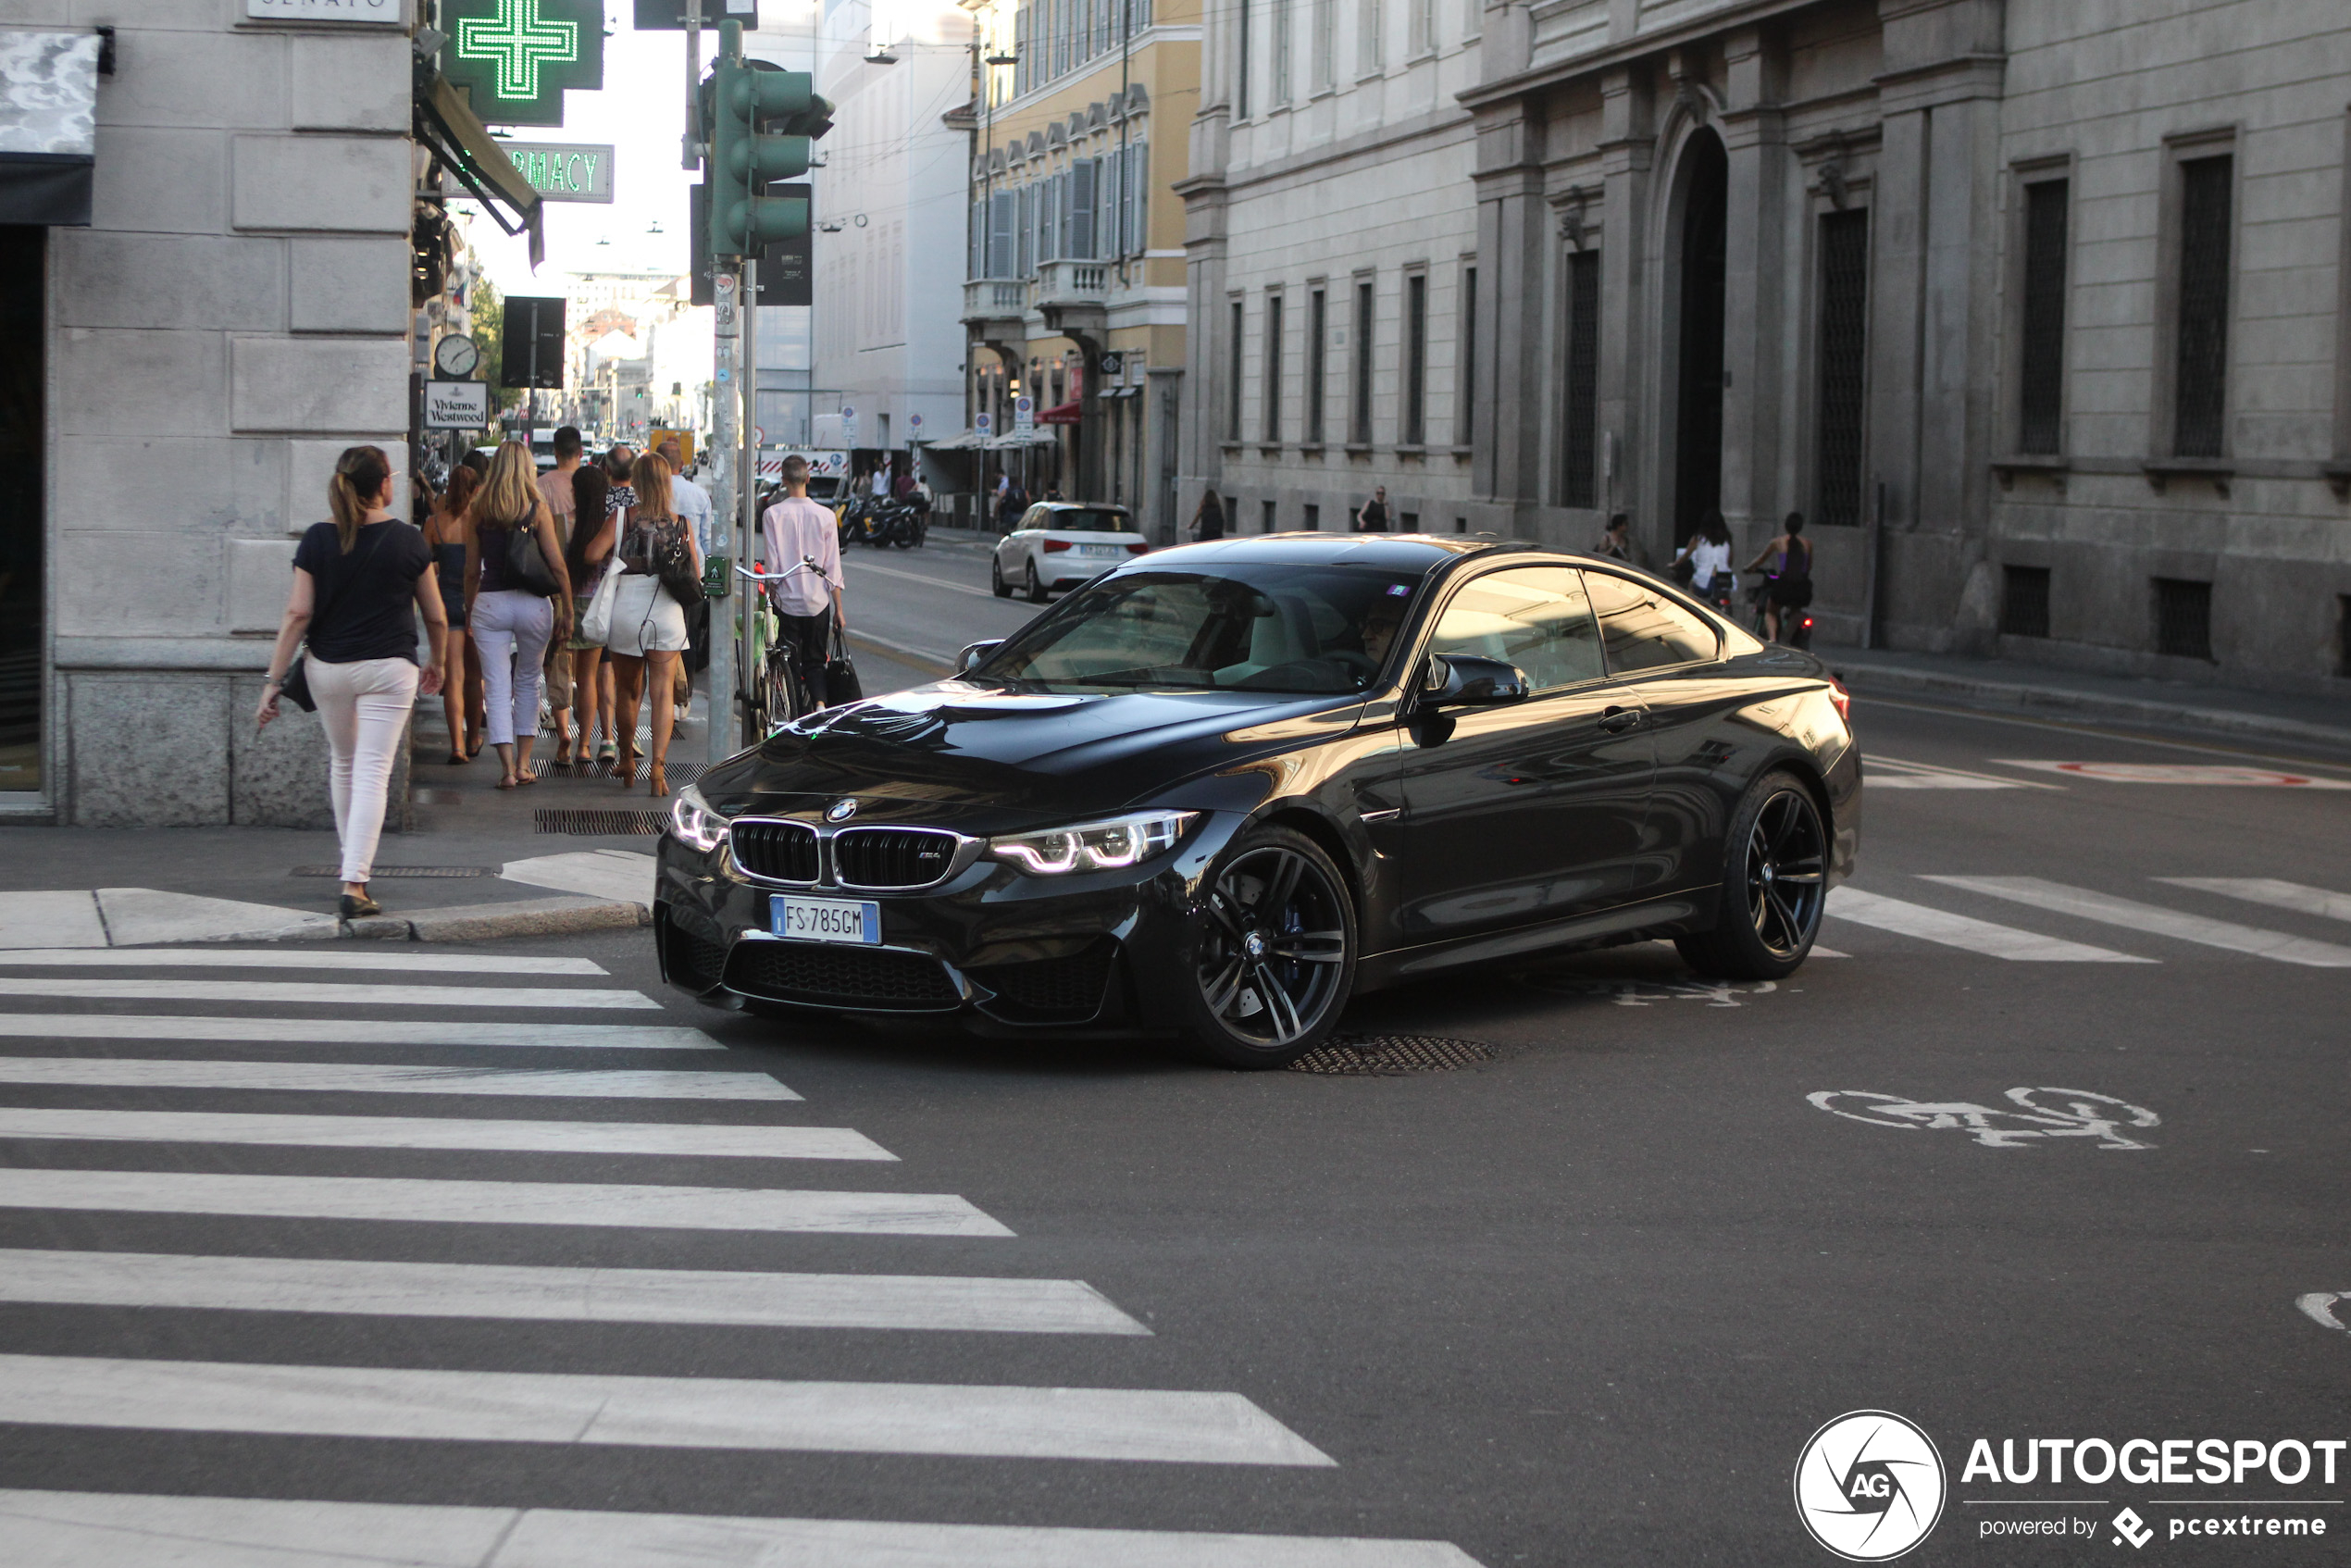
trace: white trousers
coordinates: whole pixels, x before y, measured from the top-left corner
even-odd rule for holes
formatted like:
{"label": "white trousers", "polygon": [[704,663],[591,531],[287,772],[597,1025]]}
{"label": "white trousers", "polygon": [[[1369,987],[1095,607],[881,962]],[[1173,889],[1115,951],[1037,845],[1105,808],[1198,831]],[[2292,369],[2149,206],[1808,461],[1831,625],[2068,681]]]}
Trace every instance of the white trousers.
{"label": "white trousers", "polygon": [[398,746],[404,742],[420,677],[419,666],[406,658],[391,657],[338,664],[308,661],[309,686],[330,746],[330,792],[342,851],[341,877],[346,883],[367,883],[384,821],[391,777]]}
{"label": "white trousers", "polygon": [[488,741],[493,745],[505,745],[537,733],[545,651],[554,629],[553,601],[521,591],[504,590],[478,593],[468,625],[483,670]]}

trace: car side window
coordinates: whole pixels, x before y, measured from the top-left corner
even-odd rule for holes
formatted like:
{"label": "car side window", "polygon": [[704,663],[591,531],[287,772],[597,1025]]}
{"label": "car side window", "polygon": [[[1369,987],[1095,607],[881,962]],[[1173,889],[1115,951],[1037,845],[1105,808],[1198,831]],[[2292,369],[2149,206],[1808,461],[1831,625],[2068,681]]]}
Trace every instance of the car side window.
{"label": "car side window", "polygon": [[1025,530],[1039,529],[1044,526],[1044,508],[1040,505],[1033,505],[1021,518],[1018,525],[1019,529]]}
{"label": "car side window", "polygon": [[1580,573],[1569,567],[1511,568],[1486,574],[1463,584],[1448,604],[1432,637],[1433,653],[1467,654],[1501,660],[1520,667],[1537,692],[1599,678],[1605,673],[1598,640]]}
{"label": "car side window", "polygon": [[1655,588],[1605,572],[1584,573],[1593,610],[1598,616],[1610,670],[1619,675],[1714,659],[1719,646],[1715,630]]}

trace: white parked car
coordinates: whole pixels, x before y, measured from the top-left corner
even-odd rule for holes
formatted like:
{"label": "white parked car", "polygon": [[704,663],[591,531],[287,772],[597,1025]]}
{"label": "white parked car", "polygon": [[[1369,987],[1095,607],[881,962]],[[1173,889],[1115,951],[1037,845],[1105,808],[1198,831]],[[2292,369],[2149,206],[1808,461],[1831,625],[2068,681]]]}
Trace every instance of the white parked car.
{"label": "white parked car", "polygon": [[990,584],[997,597],[1009,597],[1017,588],[1035,603],[1044,603],[1053,591],[1076,588],[1151,549],[1124,506],[1048,501],[1032,505],[1021,517],[1017,528],[1000,541],[990,561]]}

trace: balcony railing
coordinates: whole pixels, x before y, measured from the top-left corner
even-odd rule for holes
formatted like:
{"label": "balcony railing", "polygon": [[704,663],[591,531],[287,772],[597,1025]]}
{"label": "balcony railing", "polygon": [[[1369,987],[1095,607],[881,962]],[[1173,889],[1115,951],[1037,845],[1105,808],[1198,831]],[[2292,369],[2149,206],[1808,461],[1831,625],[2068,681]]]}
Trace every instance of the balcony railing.
{"label": "balcony railing", "polygon": [[1030,302],[1034,306],[1105,304],[1109,291],[1113,268],[1104,262],[1063,260],[1040,263],[1031,289]]}
{"label": "balcony railing", "polygon": [[969,280],[964,286],[964,320],[974,320],[1019,317],[1028,308],[1028,283],[1022,279]]}

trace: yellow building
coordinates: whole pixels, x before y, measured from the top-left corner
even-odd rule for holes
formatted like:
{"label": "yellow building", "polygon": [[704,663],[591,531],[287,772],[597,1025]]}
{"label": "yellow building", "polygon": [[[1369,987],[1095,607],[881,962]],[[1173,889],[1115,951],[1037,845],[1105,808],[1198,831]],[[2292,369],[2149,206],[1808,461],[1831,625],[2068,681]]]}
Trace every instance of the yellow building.
{"label": "yellow building", "polygon": [[[980,7],[976,102],[952,121],[969,130],[973,150],[964,321],[972,343],[966,372],[972,429],[961,442],[982,465],[977,482],[992,492],[999,472],[1015,472],[1032,494],[1127,504],[1157,539],[1174,538],[1177,414],[1186,338],[1185,207],[1172,188],[1188,175],[1188,134],[1199,97],[1201,0],[997,0]],[[1025,396],[1036,423],[1025,431],[1016,412]]]}

